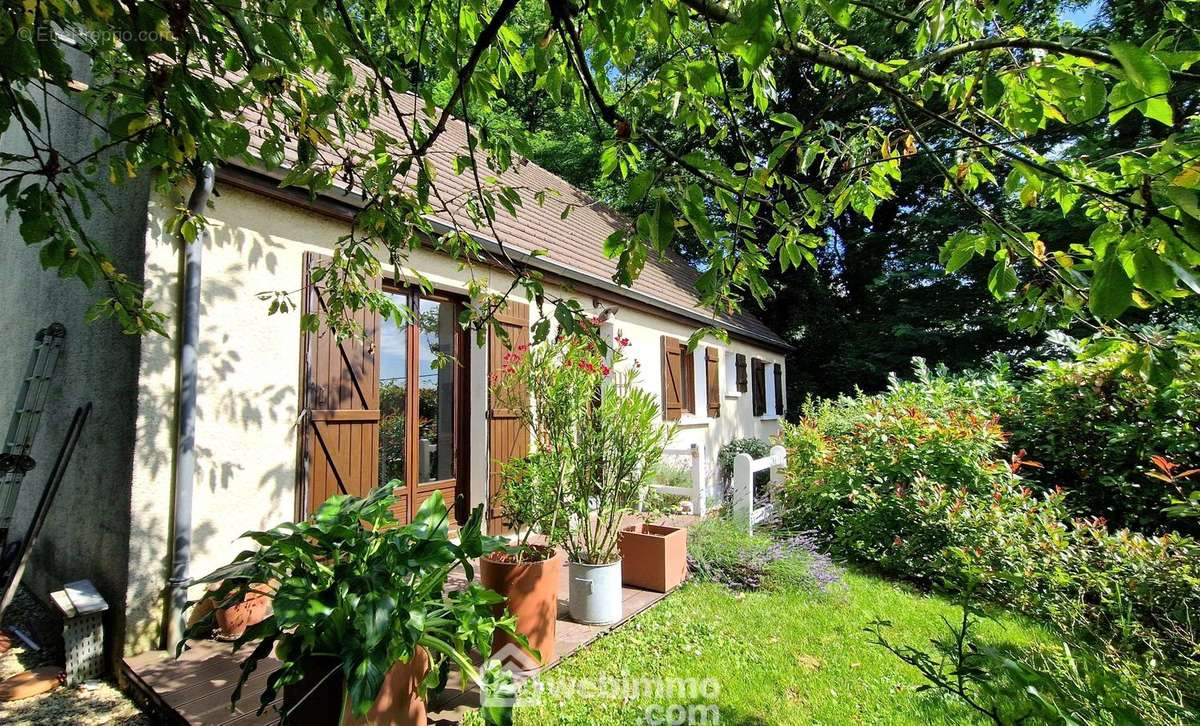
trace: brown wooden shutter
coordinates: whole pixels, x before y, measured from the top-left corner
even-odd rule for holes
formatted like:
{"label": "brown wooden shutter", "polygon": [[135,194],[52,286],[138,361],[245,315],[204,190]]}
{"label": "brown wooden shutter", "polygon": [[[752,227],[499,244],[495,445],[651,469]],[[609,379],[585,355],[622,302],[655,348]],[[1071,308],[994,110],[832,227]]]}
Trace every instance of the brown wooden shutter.
{"label": "brown wooden shutter", "polygon": [[745,393],[748,387],[748,381],[746,361],[746,356],[743,354],[736,354],[736,387],[738,392]]}
{"label": "brown wooden shutter", "polygon": [[681,372],[681,383],[683,391],[683,410],[688,413],[697,414],[695,384],[696,379],[695,370],[695,357],[693,352],[688,351],[686,341],[677,341],[680,350]]}
{"label": "brown wooden shutter", "polygon": [[718,353],[717,349],[713,347],[706,347],[705,352],[706,383],[707,413],[709,417],[720,417],[720,395]]}
{"label": "brown wooden shutter", "polygon": [[[493,505],[503,486],[501,471],[504,462],[526,456],[529,452],[529,432],[513,410],[497,406],[489,394],[488,425],[489,458],[488,481],[488,532],[493,535],[505,532],[505,526],[498,511]],[[509,301],[503,310],[495,315],[496,321],[502,326],[508,337],[507,343],[499,337],[494,329],[489,329],[488,344],[489,380],[500,373],[504,365],[503,356],[514,349],[529,343],[529,305]]]}
{"label": "brown wooden shutter", "polygon": [[678,340],[667,336],[661,336],[662,358],[663,415],[665,420],[677,420],[681,417],[684,404],[683,372],[682,359],[684,351]]}
{"label": "brown wooden shutter", "polygon": [[[353,337],[339,343],[333,333],[323,327],[315,333],[302,333],[302,361],[301,462],[298,513],[305,518],[330,497],[339,494],[366,496],[379,482],[379,374],[378,370],[379,316],[374,310],[362,309],[354,313],[354,318],[363,328],[364,338]],[[325,315],[321,284],[311,284],[310,272],[314,266],[328,262],[330,258],[305,252],[302,309],[305,314]],[[381,282],[377,277],[373,284],[378,288]]]}
{"label": "brown wooden shutter", "polygon": [[766,412],[765,381],[765,372],[764,361],[753,357],[751,364],[753,416],[763,416]]}
{"label": "brown wooden shutter", "polygon": [[776,363],[773,369],[775,393],[775,413],[782,416],[784,412],[784,404],[785,394],[782,382],[782,365]]}

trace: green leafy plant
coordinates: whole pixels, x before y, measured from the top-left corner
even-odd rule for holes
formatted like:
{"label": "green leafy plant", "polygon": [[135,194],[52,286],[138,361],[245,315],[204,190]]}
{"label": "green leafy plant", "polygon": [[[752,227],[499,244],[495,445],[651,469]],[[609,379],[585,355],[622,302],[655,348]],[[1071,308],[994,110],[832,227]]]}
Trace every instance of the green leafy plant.
{"label": "green leafy plant", "polygon": [[563,547],[574,561],[601,565],[616,559],[620,520],[642,500],[659,467],[663,451],[674,429],[661,423],[657,398],[637,385],[637,367],[625,365],[622,341],[598,341],[592,336],[562,335],[556,341],[520,348],[504,357],[505,365],[491,385],[496,396],[532,432],[534,452],[504,468],[507,492],[501,496],[502,512],[515,523],[526,526],[522,544],[535,529]]}
{"label": "green leafy plant", "polygon": [[598,400],[593,400],[575,432],[571,466],[567,471],[565,500],[571,522],[562,541],[569,558],[575,563],[606,564],[619,559],[618,543],[622,518],[634,510],[653,480],[674,428],[663,424],[656,396],[637,385],[637,369],[612,370],[605,375],[602,368],[580,358],[574,365],[597,371]]}
{"label": "green leafy plant", "polygon": [[[502,540],[481,535],[482,504],[457,531],[457,542],[449,537],[449,511],[437,491],[415,513],[411,524],[400,526],[393,513],[395,481],[373,491],[368,497],[333,496],[308,520],[245,534],[259,549],[242,551],[233,561],[195,582],[220,584],[212,596],[220,606],[237,603],[251,590],[272,596],[274,614],[246,631],[234,644],[235,651],[253,640],[257,644],[244,662],[231,702],[236,705],[244,685],[261,660],[273,652],[282,664],[267,680],[259,712],[271,703],[280,689],[298,683],[320,663],[322,680],[339,672],[345,683],[345,698],[355,715],[364,716],[376,699],[388,671],[395,663],[410,661],[419,648],[429,653],[430,667],[419,687],[420,698],[439,687],[444,667],[458,667],[464,682],[480,682],[485,689],[505,687],[495,666],[480,671],[471,660],[471,651],[488,653],[494,631],[501,630],[525,645],[524,639],[514,633],[515,619],[507,614],[498,617],[492,609],[503,601],[499,595],[474,583],[462,590],[446,593],[446,581],[453,568],[461,565],[469,582],[474,578],[471,560],[500,548]],[[192,624],[186,636],[193,639],[212,631],[212,613]],[[483,715],[496,724],[507,718],[502,709],[490,708]]]}
{"label": "green leafy plant", "polygon": [[[746,453],[755,459],[763,458],[769,455],[771,446],[767,441],[757,438],[737,438],[729,441],[720,448],[718,455],[718,469],[722,480],[727,484],[732,481],[734,460],[738,454]],[[764,483],[768,474],[756,474],[756,484],[760,483],[758,477],[763,477]]]}
{"label": "green leafy plant", "polygon": [[1122,351],[1083,359],[1029,364],[1031,375],[1020,383],[1015,405],[1002,412],[1002,425],[1012,433],[1010,449],[1023,449],[1043,467],[1023,471],[1031,486],[1045,491],[1061,486],[1067,494],[1067,504],[1078,517],[1102,513],[1112,525],[1156,534],[1177,529],[1197,534],[1200,524],[1180,520],[1163,511],[1181,494],[1173,482],[1152,479],[1158,468],[1150,466],[1155,456],[1183,465],[1200,464],[1200,352],[1183,348],[1176,350],[1179,373],[1169,382],[1149,382],[1138,372],[1137,356]]}
{"label": "green leafy plant", "polygon": [[506,462],[501,471],[503,486],[496,503],[505,522],[519,533],[517,556],[540,558],[546,556],[546,550],[528,547],[529,537],[542,533],[552,545],[562,540],[567,522],[564,509],[570,472],[578,465],[577,434],[587,416],[598,385],[609,369],[596,352],[595,341],[578,336],[562,336],[557,339],[533,346],[522,345],[504,355],[501,370],[495,373],[491,382],[491,391],[497,404],[511,411],[523,427],[531,433],[534,451],[529,455]]}
{"label": "green leafy plant", "polygon": [[1114,674],[1136,663],[1145,683],[1163,683],[1160,694],[1176,689],[1184,711],[1200,703],[1194,684],[1200,671],[1196,614],[1200,609],[1200,568],[1194,540],[1175,534],[1151,536],[1109,528],[1103,517],[1074,517],[1062,489],[1038,492],[1026,484],[1023,473],[1041,471],[1019,453],[1009,455],[996,412],[1012,404],[1015,390],[1003,376],[954,377],[918,371],[917,381],[895,382],[887,393],[809,404],[798,424],[786,427],[783,436],[790,453],[782,494],[784,522],[817,528],[835,553],[901,577],[932,585],[959,582],[965,573],[976,573],[982,582],[976,595],[1032,613],[1056,626],[1066,641],[1093,653]]}
{"label": "green leafy plant", "polygon": [[815,540],[805,534],[798,535],[750,533],[746,527],[726,517],[711,517],[688,528],[688,567],[697,579],[719,583],[735,590],[824,590],[841,579],[841,571],[817,546]]}

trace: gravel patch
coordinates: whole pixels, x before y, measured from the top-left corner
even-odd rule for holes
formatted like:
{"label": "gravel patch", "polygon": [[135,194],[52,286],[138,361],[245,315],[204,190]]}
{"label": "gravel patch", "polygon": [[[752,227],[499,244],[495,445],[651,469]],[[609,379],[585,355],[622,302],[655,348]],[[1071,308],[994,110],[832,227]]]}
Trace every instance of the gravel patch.
{"label": "gravel patch", "polygon": [[[93,726],[112,724],[147,726],[154,722],[109,680],[89,682],[77,688],[60,687],[48,693],[14,702],[0,702],[0,724],[7,726],[58,726],[62,724]],[[6,612],[2,625],[19,627],[42,647],[38,650],[29,649],[18,640],[12,649],[0,655],[0,679],[43,665],[60,665],[64,662],[60,619],[55,612],[22,587]]]}

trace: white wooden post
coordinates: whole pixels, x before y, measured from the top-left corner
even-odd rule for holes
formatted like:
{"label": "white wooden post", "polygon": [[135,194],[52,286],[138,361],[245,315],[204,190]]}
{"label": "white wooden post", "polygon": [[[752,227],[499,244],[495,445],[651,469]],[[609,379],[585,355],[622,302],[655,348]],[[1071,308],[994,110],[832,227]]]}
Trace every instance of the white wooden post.
{"label": "white wooden post", "polygon": [[773,482],[778,480],[780,476],[780,469],[786,465],[786,449],[781,445],[775,445],[770,450],[771,467],[770,472],[771,481]]}
{"label": "white wooden post", "polygon": [[735,456],[733,466],[733,485],[732,500],[733,514],[735,522],[745,522],[749,531],[752,531],[753,493],[753,460],[749,454],[741,453]]}
{"label": "white wooden post", "polygon": [[707,508],[707,484],[704,474],[704,448],[702,444],[691,444],[691,469],[693,489],[692,499],[693,507],[693,515],[700,517],[705,517]]}

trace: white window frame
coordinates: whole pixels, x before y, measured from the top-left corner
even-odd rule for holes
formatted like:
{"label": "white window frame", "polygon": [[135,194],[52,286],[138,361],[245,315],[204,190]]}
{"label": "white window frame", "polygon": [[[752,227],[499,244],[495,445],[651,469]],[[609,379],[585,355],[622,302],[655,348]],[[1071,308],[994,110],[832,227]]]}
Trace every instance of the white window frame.
{"label": "white window frame", "polygon": [[695,410],[690,412],[685,409],[676,425],[691,426],[708,425],[712,420],[707,414],[707,394],[705,349],[710,346],[698,345],[692,353],[692,361]]}
{"label": "white window frame", "polygon": [[724,387],[723,396],[727,398],[737,398],[743,395],[737,388],[737,353],[732,350],[725,350],[721,360],[724,367],[724,372],[721,378],[721,383]]}
{"label": "white window frame", "polygon": [[760,420],[776,420],[781,417],[776,412],[776,397],[774,369],[780,366],[779,363],[764,362],[764,380],[766,411],[760,418]]}

